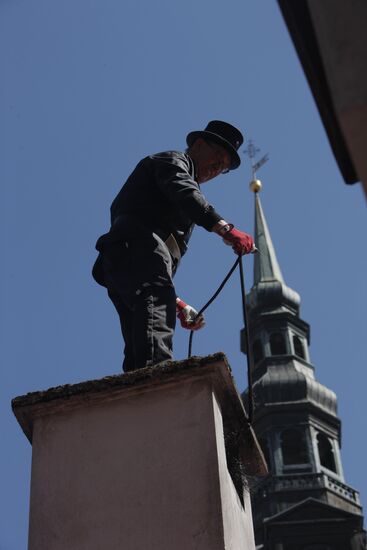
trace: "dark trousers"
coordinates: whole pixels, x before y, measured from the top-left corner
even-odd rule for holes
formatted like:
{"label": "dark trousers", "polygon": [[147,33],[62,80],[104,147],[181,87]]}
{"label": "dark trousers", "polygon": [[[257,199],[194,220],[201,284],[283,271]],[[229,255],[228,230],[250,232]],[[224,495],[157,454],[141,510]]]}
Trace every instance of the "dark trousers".
{"label": "dark trousers", "polygon": [[149,237],[131,240],[127,242],[110,244],[104,248],[101,259],[103,268],[105,283],[110,297],[119,315],[122,333],[125,343],[123,368],[125,372],[153,365],[162,361],[172,359],[172,343],[176,319],[176,294],[172,280],[173,272],[173,264],[169,251],[161,239],[154,234]]}

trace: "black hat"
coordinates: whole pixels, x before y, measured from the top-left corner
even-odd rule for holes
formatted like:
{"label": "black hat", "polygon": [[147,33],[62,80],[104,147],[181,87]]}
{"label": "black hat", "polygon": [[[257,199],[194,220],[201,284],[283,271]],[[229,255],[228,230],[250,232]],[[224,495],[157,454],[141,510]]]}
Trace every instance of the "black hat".
{"label": "black hat", "polygon": [[238,168],[241,162],[241,160],[237,152],[239,148],[242,144],[244,139],[242,133],[236,128],[230,124],[222,121],[215,120],[208,123],[207,127],[202,131],[195,131],[191,132],[187,135],[186,142],[189,147],[193,144],[196,139],[200,137],[209,140],[218,144],[225,148],[231,156],[232,161],[230,169],[232,170]]}

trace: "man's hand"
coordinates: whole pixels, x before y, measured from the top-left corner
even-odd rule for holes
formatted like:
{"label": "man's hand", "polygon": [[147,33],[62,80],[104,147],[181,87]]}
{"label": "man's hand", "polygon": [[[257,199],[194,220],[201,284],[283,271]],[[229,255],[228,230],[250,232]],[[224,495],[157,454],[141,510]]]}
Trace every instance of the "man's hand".
{"label": "man's hand", "polygon": [[176,307],[177,317],[180,321],[182,327],[189,330],[199,330],[204,327],[205,323],[203,316],[198,317],[198,312],[191,306],[187,304],[182,300],[180,298],[176,298]]}
{"label": "man's hand", "polygon": [[223,234],[223,239],[225,243],[231,246],[236,254],[239,255],[247,254],[255,251],[256,249],[252,236],[244,232],[238,230],[233,227]]}
{"label": "man's hand", "polygon": [[252,236],[248,234],[238,230],[234,228],[233,224],[228,223],[224,220],[220,220],[211,230],[216,233],[223,238],[224,242],[232,247],[236,254],[241,255],[251,253],[257,251]]}

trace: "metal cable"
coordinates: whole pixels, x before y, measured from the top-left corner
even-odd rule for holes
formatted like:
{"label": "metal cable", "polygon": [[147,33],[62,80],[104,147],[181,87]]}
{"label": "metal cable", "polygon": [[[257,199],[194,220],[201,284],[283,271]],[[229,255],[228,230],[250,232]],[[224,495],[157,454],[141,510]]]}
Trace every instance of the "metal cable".
{"label": "metal cable", "polygon": [[[244,273],[243,269],[242,256],[238,256],[238,257],[230,270],[216,291],[206,304],[198,311],[198,316],[202,315],[206,309],[210,306],[220,293],[230,278],[238,265],[239,267],[242,303],[244,326],[245,324],[246,345],[248,392],[248,412],[250,425],[252,423],[253,417],[253,399],[252,376],[252,351],[250,347],[250,338],[248,318],[247,314],[246,297]],[[194,331],[190,331],[188,351],[188,358],[192,357],[192,346]]]}
{"label": "metal cable", "polygon": [[254,408],[253,399],[252,365],[252,349],[250,345],[250,329],[248,320],[246,298],[245,282],[243,266],[242,259],[242,255],[239,258],[239,263],[240,281],[242,301],[243,317],[245,329],[246,341],[247,374],[248,384],[248,409],[249,421],[252,425]]}

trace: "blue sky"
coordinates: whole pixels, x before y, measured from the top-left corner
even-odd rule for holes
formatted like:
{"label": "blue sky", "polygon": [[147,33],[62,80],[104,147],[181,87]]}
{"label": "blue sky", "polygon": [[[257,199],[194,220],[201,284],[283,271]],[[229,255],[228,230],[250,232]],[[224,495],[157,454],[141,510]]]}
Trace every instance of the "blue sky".
{"label": "blue sky", "polygon": [[[105,1],[0,0],[0,141],[2,282],[0,292],[2,382],[1,387],[1,421],[2,425],[0,550],[20,550],[26,547],[28,519],[31,448],[10,411],[10,399],[16,395],[120,372],[122,344],[117,317],[103,290],[94,283],[89,273],[95,257],[94,242],[108,227],[110,202],[140,158],[156,151],[184,148],[187,132],[203,128],[210,119],[224,119],[240,127],[271,158],[259,173],[264,185],[261,198],[286,283],[302,296],[301,317],[311,324],[311,357],[318,379],[337,393],[343,426],[342,453],[346,481],[360,491],[365,503],[367,495],[365,421],[365,300],[366,296],[365,203],[360,185],[345,186],[335,163],[315,105],[275,0],[253,1],[186,0],[185,4],[166,0]],[[198,308],[211,296],[235,259],[232,252],[217,237],[198,227],[175,280],[178,294]],[[239,352],[239,331],[242,325],[238,280],[235,276],[209,311],[205,330],[195,335],[193,352],[202,356],[222,349],[229,358],[240,391],[246,386],[245,357]],[[226,220],[247,231],[253,230],[253,197],[248,188],[250,166],[243,156],[242,168],[207,184],[202,191]],[[186,358],[189,333],[178,328],[175,338],[175,358]],[[245,259],[248,289],[252,279],[252,258]]]}

